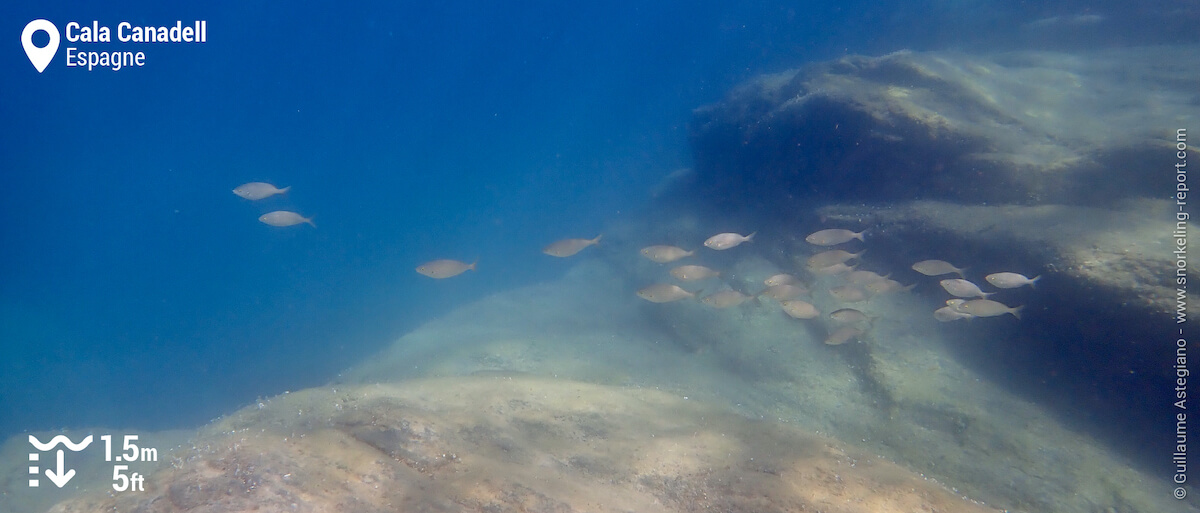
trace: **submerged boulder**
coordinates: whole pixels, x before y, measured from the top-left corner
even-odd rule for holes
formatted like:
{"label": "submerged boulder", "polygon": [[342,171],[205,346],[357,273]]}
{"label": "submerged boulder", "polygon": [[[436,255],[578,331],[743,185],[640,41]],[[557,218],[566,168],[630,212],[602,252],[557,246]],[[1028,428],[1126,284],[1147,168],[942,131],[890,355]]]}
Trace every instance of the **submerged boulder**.
{"label": "submerged boulder", "polygon": [[1120,198],[1169,194],[1158,184],[1171,181],[1176,131],[1200,117],[1195,90],[1200,90],[1200,76],[1171,63],[1200,57],[1196,47],[1102,50],[1091,54],[1024,52],[984,56],[947,52],[900,52],[879,57],[852,56],[756,78],[734,89],[721,102],[696,109],[690,131],[698,183],[713,202],[735,208],[753,204],[779,211],[817,200],[868,202],[934,199],[962,203],[1083,204]]}

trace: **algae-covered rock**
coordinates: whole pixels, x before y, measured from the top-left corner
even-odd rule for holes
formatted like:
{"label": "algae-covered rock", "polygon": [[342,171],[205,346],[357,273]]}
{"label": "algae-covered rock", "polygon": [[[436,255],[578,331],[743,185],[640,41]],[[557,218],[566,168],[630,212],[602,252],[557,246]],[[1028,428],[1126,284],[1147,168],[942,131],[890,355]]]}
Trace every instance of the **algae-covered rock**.
{"label": "algae-covered rock", "polygon": [[900,52],[879,57],[851,56],[754,79],[730,92],[723,101],[696,109],[690,133],[697,183],[711,201],[738,209],[747,207],[779,213],[816,201],[869,202],[934,198],[960,203],[1076,204],[1169,193],[1149,177],[1158,172],[1169,181],[1177,129],[1192,127],[1200,115],[1194,92],[1200,89],[1200,74],[1175,64],[1181,58],[1196,58],[1200,51],[1193,47],[1166,48],[1154,47],[1075,53],[1025,52],[984,55],[949,52]]}

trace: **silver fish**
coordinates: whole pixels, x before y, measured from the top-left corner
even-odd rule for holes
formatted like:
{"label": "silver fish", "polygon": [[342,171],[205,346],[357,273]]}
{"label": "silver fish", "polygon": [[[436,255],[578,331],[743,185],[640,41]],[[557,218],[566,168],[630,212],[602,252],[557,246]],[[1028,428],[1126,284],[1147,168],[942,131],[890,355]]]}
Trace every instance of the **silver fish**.
{"label": "silver fish", "polygon": [[848,260],[860,257],[866,250],[856,253],[852,253],[842,250],[830,250],[813,255],[807,260],[806,265],[809,269],[820,269],[847,262]]}
{"label": "silver fish", "polygon": [[637,291],[637,295],[645,300],[657,303],[663,303],[677,301],[682,299],[695,298],[697,293],[692,293],[672,284],[655,284]]}
{"label": "silver fish", "polygon": [[934,311],[934,318],[940,322],[951,322],[957,320],[973,318],[975,315],[957,310],[954,306],[945,306]]}
{"label": "silver fish", "polygon": [[664,245],[655,245],[643,248],[639,251],[643,256],[655,262],[662,263],[669,263],[694,254],[694,251],[687,251],[674,246]]}
{"label": "silver fish", "polygon": [[839,301],[844,302],[859,302],[868,299],[868,295],[866,291],[856,286],[839,286],[829,290],[830,295]]}
{"label": "silver fish", "polygon": [[808,290],[803,286],[796,284],[785,283],[783,284],[773,285],[768,287],[758,294],[761,296],[765,296],[778,301],[788,300],[808,293]]}
{"label": "silver fish", "polygon": [[1009,272],[1003,272],[990,274],[985,277],[986,281],[996,287],[1005,289],[1016,288],[1026,285],[1030,285],[1031,289],[1042,276],[1037,276],[1031,279],[1021,274]]}
{"label": "silver fish", "polygon": [[251,182],[236,187],[232,192],[238,196],[248,200],[260,200],[278,194],[283,194],[290,190],[290,186],[280,189],[271,184],[262,182]]}
{"label": "silver fish", "polygon": [[448,278],[459,275],[468,270],[476,270],[476,263],[467,264],[460,261],[445,259],[441,259],[428,262],[417,267],[416,271],[421,274],[431,278],[440,279]]}
{"label": "silver fish", "polygon": [[703,266],[697,265],[683,265],[671,269],[670,274],[677,279],[684,281],[696,281],[720,276],[719,272]]}
{"label": "silver fish", "polygon": [[756,233],[755,231],[746,236],[735,233],[723,233],[715,235],[707,239],[704,243],[705,246],[715,250],[726,250],[737,246],[744,242],[751,242]]}
{"label": "silver fish", "polygon": [[316,227],[311,218],[306,218],[297,213],[289,211],[273,211],[259,217],[259,221],[271,226],[280,227],[286,227],[305,223],[309,224],[315,228]]}
{"label": "silver fish", "polygon": [[598,244],[603,235],[599,235],[593,239],[566,239],[557,241],[548,245],[543,249],[543,253],[552,256],[563,258],[575,255],[587,247]]}
{"label": "silver fish", "polygon": [[741,304],[748,300],[752,297],[734,290],[722,290],[703,298],[701,301],[706,304],[715,308],[725,308]]}
{"label": "silver fish", "polygon": [[870,282],[864,285],[868,292],[877,295],[895,292],[912,290],[916,285],[916,283],[906,286],[895,280],[888,278],[883,279]]}
{"label": "silver fish", "polygon": [[866,332],[854,326],[844,326],[831,333],[824,343],[828,345],[840,345],[853,339],[857,339]]}
{"label": "silver fish", "polygon": [[955,308],[957,311],[964,312],[979,317],[992,317],[1007,314],[1011,314],[1018,319],[1020,319],[1020,312],[1025,306],[1011,307],[993,300],[983,299],[969,300]]}
{"label": "silver fish", "polygon": [[862,270],[857,270],[849,273],[845,278],[848,283],[856,285],[867,285],[871,283],[889,279],[888,276],[882,276],[875,272]]}
{"label": "silver fish", "polygon": [[789,300],[780,302],[783,310],[788,316],[798,319],[812,319],[818,317],[820,314],[819,310],[812,304],[801,300]]}
{"label": "silver fish", "polygon": [[867,322],[868,318],[866,314],[858,310],[850,308],[843,308],[830,313],[830,318],[840,323],[849,324]]}
{"label": "silver fish", "polygon": [[789,274],[776,274],[764,280],[764,284],[769,287],[772,286],[784,284],[796,284],[800,281],[795,277]]}
{"label": "silver fish", "polygon": [[960,279],[945,279],[940,281],[941,286],[952,295],[965,298],[970,297],[976,297],[985,298],[994,293],[985,293],[976,285],[968,280]]}
{"label": "silver fish", "polygon": [[849,266],[843,263],[839,263],[827,267],[816,269],[810,269],[811,273],[818,276],[830,276],[854,271],[855,266]]}
{"label": "silver fish", "polygon": [[954,266],[945,261],[939,260],[925,260],[913,264],[911,268],[918,272],[927,276],[938,276],[946,274],[955,273],[962,277],[965,269],[961,269]]}
{"label": "silver fish", "polygon": [[804,239],[811,244],[822,246],[831,246],[847,242],[853,239],[864,241],[864,235],[866,231],[856,233],[849,230],[841,229],[826,229],[812,233]]}

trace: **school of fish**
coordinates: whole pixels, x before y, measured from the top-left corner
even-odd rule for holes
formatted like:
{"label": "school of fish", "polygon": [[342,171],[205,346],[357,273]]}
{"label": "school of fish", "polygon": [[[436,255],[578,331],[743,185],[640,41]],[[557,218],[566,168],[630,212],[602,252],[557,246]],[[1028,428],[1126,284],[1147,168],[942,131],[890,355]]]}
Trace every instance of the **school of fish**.
{"label": "school of fish", "polygon": [[[866,302],[877,296],[912,289],[916,283],[907,285],[873,271],[856,269],[866,249],[851,252],[841,248],[821,250],[808,256],[801,269],[816,278],[839,277],[842,284],[826,287],[821,291],[842,306],[825,316],[814,304],[811,283],[788,273],[776,274],[764,280],[763,289],[750,293],[720,286],[706,295],[700,290],[689,291],[673,283],[655,283],[639,289],[636,294],[644,300],[655,303],[668,303],[692,299],[713,308],[722,309],[738,306],[751,301],[761,305],[760,297],[775,301],[786,316],[800,320],[827,319],[825,345],[839,345],[863,338],[871,329],[871,319],[865,312],[844,305]],[[1000,290],[986,293],[978,284],[966,279],[967,268],[959,268],[943,260],[929,259],[912,264],[911,269],[923,275],[936,278],[955,273],[959,277],[939,279],[939,285],[953,297],[932,313],[936,320],[946,322],[983,317],[995,317],[1010,314],[1019,320],[1023,306],[1012,307],[988,297],[1005,290],[1028,286],[1033,289],[1041,276],[1030,278],[1015,272],[1006,271],[987,274],[983,281]],[[415,272],[433,279],[446,279],[477,269],[477,262],[468,263],[451,259],[435,259],[417,266]],[[814,232],[804,237],[806,242],[819,248],[830,248],[857,240],[865,244],[867,230],[857,232],[841,228],[830,228]],[[543,254],[559,258],[571,257],[601,242],[602,234],[591,238],[567,238],[550,243],[543,248]],[[722,272],[698,263],[673,266],[667,273],[674,279],[686,283],[701,283],[722,278]],[[639,254],[654,263],[665,264],[695,256],[697,252],[672,245],[658,244],[643,247]],[[243,199],[257,201],[288,193],[290,186],[281,188],[266,182],[249,182],[236,187],[232,192]],[[702,243],[703,247],[716,251],[727,251],[754,240],[757,231],[744,235],[728,232],[713,235]],[[272,227],[287,227],[303,224],[316,225],[311,218],[289,210],[274,210],[261,215],[259,221]]]}

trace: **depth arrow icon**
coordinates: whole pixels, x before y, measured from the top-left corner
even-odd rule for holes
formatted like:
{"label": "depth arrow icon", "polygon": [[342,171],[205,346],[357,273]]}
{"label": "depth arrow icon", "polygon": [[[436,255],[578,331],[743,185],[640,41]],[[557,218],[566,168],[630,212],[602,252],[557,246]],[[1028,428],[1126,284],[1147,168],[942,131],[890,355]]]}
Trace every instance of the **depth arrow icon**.
{"label": "depth arrow icon", "polygon": [[48,469],[44,472],[50,480],[58,487],[61,488],[71,480],[76,472],[73,468],[63,473],[64,461],[64,451],[60,448],[57,452],[57,468],[53,470]]}

